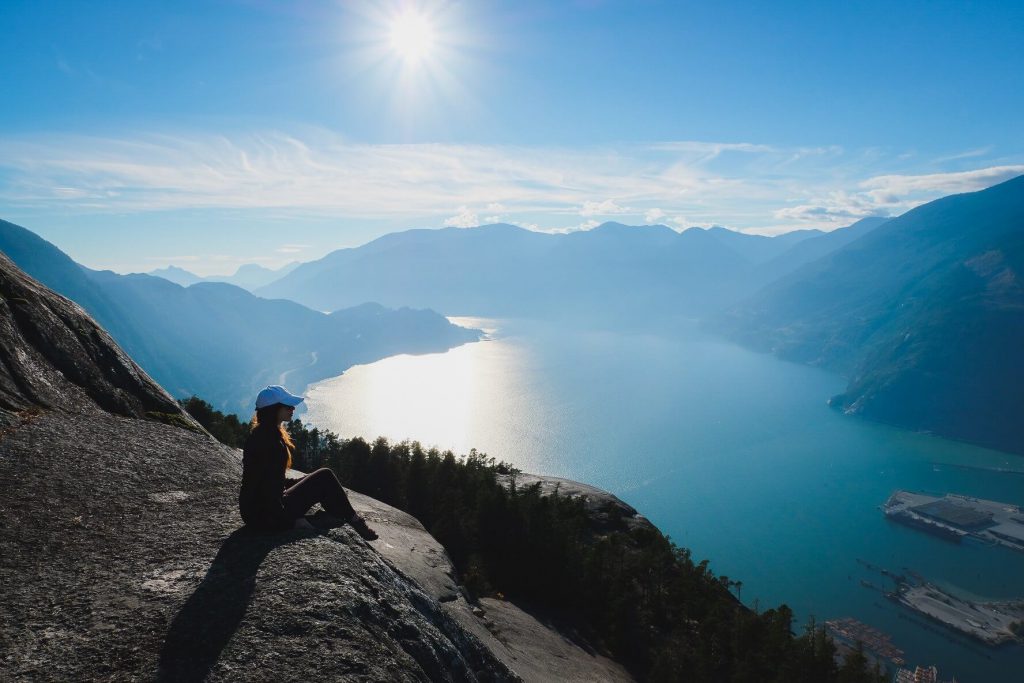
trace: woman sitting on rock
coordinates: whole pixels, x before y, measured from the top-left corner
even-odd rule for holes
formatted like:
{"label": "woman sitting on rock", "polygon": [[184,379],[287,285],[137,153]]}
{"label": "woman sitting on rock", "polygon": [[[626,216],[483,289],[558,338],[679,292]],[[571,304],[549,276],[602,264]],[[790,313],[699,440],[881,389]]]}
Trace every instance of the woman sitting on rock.
{"label": "woman sitting on rock", "polygon": [[290,420],[296,406],[305,399],[291,394],[281,386],[269,386],[258,393],[256,401],[256,411],[251,432],[243,451],[243,474],[239,502],[241,515],[246,524],[264,531],[281,531],[292,528],[309,529],[313,528],[304,515],[315,503],[320,503],[327,513],[349,523],[364,539],[373,540],[379,537],[354,510],[335,474],[327,468],[321,468],[297,480],[287,480],[285,475],[292,462],[291,455],[294,445],[282,423]]}

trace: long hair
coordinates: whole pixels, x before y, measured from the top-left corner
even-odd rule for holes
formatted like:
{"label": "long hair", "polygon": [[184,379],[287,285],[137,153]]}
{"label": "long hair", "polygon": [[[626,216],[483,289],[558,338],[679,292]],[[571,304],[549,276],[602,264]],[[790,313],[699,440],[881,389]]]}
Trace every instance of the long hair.
{"label": "long hair", "polygon": [[287,456],[286,470],[292,466],[292,455],[295,445],[286,429],[277,420],[278,409],[284,404],[277,403],[256,410],[250,425],[251,431],[264,433],[268,436],[275,436],[286,446]]}

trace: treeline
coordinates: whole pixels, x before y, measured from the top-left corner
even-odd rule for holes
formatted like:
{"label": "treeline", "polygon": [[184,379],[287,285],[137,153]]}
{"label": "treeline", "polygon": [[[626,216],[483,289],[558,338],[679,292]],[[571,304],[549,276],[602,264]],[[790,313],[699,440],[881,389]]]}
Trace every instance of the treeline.
{"label": "treeline", "polygon": [[[677,547],[653,527],[613,519],[597,526],[579,498],[542,494],[538,486],[516,486],[516,470],[474,451],[463,457],[407,442],[392,444],[381,437],[371,444],[359,438],[345,440],[295,420],[286,425],[295,444],[294,468],[305,471],[329,466],[345,485],[414,515],[448,551],[465,586],[475,595],[498,595],[523,600],[569,616],[641,680],[782,683],[880,683],[888,679],[870,666],[861,651],[836,664],[836,647],[821,629],[811,624],[799,638],[793,635],[793,613],[785,605],[759,613],[745,608],[729,591],[739,583],[711,573],[707,561],[694,562],[688,549]],[[232,416],[225,416],[194,397],[181,403],[198,421],[227,444],[241,446],[248,428]]]}

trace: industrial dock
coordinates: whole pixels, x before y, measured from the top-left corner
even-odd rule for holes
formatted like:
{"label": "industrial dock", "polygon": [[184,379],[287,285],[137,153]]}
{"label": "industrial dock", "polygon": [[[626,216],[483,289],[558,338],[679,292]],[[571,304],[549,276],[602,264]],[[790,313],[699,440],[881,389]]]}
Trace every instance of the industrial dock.
{"label": "industrial dock", "polygon": [[1024,635],[1024,601],[994,602],[975,602],[958,597],[928,582],[913,584],[908,582],[898,584],[897,591],[887,596],[916,612],[992,646],[1005,643],[1024,640],[1018,633]]}
{"label": "industrial dock", "polygon": [[953,494],[940,497],[906,491],[896,490],[881,508],[888,519],[958,543],[967,536],[987,543],[1002,545],[1024,553],[1024,514],[1017,505]]}

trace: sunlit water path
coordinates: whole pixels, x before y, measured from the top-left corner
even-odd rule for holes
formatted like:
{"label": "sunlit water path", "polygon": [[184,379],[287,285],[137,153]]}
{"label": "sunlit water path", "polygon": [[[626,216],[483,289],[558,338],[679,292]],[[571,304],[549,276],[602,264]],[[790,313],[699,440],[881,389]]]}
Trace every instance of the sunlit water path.
{"label": "sunlit water path", "polygon": [[439,354],[392,357],[316,384],[308,390],[306,421],[349,437],[411,439],[464,453],[473,447],[527,471],[573,478],[605,488],[632,504],[697,558],[710,558],[715,571],[743,581],[743,602],[768,607],[786,601],[801,619],[852,616],[890,633],[912,663],[933,663],[962,682],[1013,681],[1024,666],[1024,650],[1016,647],[990,650],[923,624],[860,583],[861,578],[882,586],[884,578],[865,569],[858,559],[895,570],[907,566],[945,586],[992,599],[1024,598],[1024,554],[967,543],[961,546],[885,521],[878,507],[895,488],[961,493],[1024,505],[1024,476],[958,467],[963,465],[1024,470],[1024,459],[847,417],[826,408],[825,399],[843,389],[843,379],[823,371],[780,361],[689,330],[660,334],[570,330],[533,322],[457,319],[460,323],[491,330],[490,339]]}

